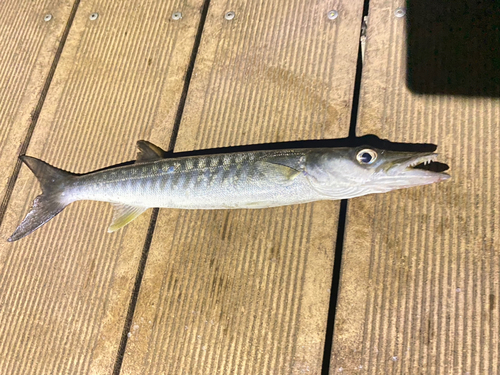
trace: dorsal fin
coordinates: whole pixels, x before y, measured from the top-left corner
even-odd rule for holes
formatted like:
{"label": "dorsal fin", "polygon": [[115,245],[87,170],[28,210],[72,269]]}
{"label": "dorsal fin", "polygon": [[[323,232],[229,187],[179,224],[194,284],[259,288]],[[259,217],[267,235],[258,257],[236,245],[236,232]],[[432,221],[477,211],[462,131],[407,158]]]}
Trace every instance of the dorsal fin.
{"label": "dorsal fin", "polygon": [[166,156],[166,152],[159,147],[155,145],[150,142],[143,140],[139,140],[137,143],[138,151],[136,161],[138,163],[150,162],[162,159]]}

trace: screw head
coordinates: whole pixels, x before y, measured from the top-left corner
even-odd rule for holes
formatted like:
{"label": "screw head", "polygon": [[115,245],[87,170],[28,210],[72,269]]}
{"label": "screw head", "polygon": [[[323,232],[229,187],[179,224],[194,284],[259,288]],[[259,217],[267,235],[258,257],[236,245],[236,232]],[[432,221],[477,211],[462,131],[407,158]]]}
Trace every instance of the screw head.
{"label": "screw head", "polygon": [[397,8],[394,13],[396,17],[401,18],[405,16],[406,14],[406,9],[404,8]]}
{"label": "screw head", "polygon": [[44,21],[47,22],[51,20],[52,19],[52,15],[50,14],[48,14],[44,16]]}
{"label": "screw head", "polygon": [[333,20],[337,18],[339,14],[338,15],[338,11],[334,10],[330,10],[327,14],[328,19]]}
{"label": "screw head", "polygon": [[234,19],[235,15],[235,12],[234,11],[230,11],[225,14],[225,18],[226,20],[230,20]]}
{"label": "screw head", "polygon": [[92,13],[89,17],[90,20],[92,21],[96,20],[99,16],[99,14],[97,13]]}
{"label": "screw head", "polygon": [[178,20],[182,19],[182,13],[180,12],[174,12],[172,15],[172,19],[174,20]]}

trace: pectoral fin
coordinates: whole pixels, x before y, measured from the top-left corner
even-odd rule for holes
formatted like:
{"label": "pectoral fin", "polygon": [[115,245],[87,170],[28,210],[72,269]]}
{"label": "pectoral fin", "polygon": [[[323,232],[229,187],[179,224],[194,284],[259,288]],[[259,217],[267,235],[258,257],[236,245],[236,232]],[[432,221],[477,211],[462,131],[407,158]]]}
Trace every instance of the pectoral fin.
{"label": "pectoral fin", "polygon": [[114,209],[114,213],[112,222],[109,228],[108,227],[108,232],[113,232],[123,227],[131,222],[135,219],[146,210],[149,208],[147,207],[140,207],[121,204],[112,204]]}
{"label": "pectoral fin", "polygon": [[302,171],[292,168],[288,166],[267,161],[258,161],[256,164],[258,165],[262,173],[271,178],[275,181],[280,183],[287,184],[291,183],[294,179],[302,173]]}

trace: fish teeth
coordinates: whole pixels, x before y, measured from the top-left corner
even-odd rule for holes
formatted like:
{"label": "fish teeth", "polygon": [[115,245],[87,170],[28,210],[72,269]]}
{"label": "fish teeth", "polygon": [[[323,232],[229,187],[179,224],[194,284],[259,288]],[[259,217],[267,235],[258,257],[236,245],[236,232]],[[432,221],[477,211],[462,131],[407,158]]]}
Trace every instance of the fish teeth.
{"label": "fish teeth", "polygon": [[437,155],[428,155],[430,156],[423,157],[412,162],[407,166],[410,168],[412,168],[420,164],[427,165],[431,163],[432,162],[437,160]]}

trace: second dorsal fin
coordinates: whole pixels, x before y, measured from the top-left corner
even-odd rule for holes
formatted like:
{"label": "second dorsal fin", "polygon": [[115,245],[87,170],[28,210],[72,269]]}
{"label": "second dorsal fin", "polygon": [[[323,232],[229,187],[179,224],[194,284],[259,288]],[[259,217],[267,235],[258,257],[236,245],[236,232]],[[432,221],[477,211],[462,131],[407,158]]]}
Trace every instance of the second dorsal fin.
{"label": "second dorsal fin", "polygon": [[166,152],[159,147],[155,145],[150,142],[143,140],[139,140],[137,143],[138,152],[137,154],[136,163],[141,163],[154,161],[162,159],[166,156]]}

